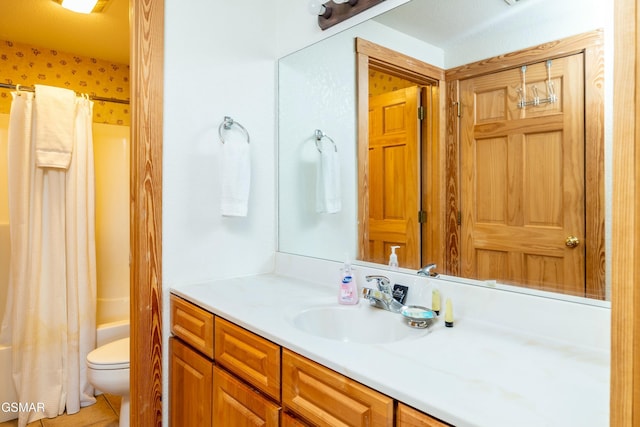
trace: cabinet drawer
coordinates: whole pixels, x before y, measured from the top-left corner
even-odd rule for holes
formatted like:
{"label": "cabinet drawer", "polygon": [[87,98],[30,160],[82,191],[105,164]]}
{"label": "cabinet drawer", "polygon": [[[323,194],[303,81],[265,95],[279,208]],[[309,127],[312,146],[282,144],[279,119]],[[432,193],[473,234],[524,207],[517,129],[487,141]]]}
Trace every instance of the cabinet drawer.
{"label": "cabinet drawer", "polygon": [[402,403],[399,403],[397,409],[396,418],[396,427],[449,427],[450,425],[406,405]]}
{"label": "cabinet drawer", "polygon": [[213,408],[214,412],[213,427],[258,425],[268,427],[275,427],[279,426],[280,407],[220,368],[216,366],[213,370],[214,383],[213,390]]}
{"label": "cabinet drawer", "polygon": [[174,295],[171,295],[171,332],[176,336],[180,338],[208,357],[213,358],[214,353],[213,349],[214,343],[214,315],[189,302],[182,299]]}
{"label": "cabinet drawer", "polygon": [[274,399],[280,402],[280,379],[281,367],[279,346],[221,318],[215,317],[215,359],[217,363]]}
{"label": "cabinet drawer", "polygon": [[341,426],[392,426],[394,404],[392,399],[384,395],[286,349],[283,349],[283,370],[282,399],[283,407],[301,416],[315,425],[332,427]]}

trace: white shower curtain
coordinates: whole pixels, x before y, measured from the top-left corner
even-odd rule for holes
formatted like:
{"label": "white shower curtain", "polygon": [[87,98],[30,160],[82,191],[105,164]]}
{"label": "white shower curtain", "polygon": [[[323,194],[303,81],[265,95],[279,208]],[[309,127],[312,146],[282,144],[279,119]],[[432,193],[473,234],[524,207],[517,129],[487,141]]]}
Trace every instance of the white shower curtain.
{"label": "white shower curtain", "polygon": [[10,338],[13,352],[13,378],[20,402],[34,405],[35,411],[20,412],[18,421],[20,427],[38,419],[56,417],[64,412],[75,413],[82,407],[94,403],[93,389],[87,382],[85,357],[95,346],[96,314],[96,282],[93,147],[91,127],[93,103],[84,97],[73,97],[73,145],[68,168],[36,166],[36,143],[40,144],[37,121],[45,118],[37,107],[38,96],[28,92],[13,93],[9,127],[9,216],[11,244],[11,257],[8,305],[2,327],[4,339]]}

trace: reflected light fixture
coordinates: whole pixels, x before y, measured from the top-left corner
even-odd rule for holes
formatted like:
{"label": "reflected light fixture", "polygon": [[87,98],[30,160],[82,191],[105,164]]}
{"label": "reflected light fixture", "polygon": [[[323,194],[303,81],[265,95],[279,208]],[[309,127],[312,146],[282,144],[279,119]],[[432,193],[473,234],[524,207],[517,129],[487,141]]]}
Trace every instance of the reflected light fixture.
{"label": "reflected light fixture", "polygon": [[105,7],[109,0],[52,0],[59,4],[64,8],[75,12],[87,14],[94,12],[99,12],[103,11]]}
{"label": "reflected light fixture", "polygon": [[333,0],[322,2],[322,0],[309,0],[309,11],[314,15],[318,15],[318,24],[321,29],[324,30],[345,20],[384,1],[385,0]]}

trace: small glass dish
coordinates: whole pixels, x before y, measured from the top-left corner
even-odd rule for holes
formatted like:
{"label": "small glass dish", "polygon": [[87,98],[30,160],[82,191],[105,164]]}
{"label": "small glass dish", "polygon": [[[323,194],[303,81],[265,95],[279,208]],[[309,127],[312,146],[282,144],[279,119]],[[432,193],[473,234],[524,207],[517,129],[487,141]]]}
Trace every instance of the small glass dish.
{"label": "small glass dish", "polygon": [[426,328],[432,324],[437,317],[436,313],[432,310],[422,306],[412,305],[408,305],[410,306],[405,306],[401,309],[400,313],[403,317],[409,326],[415,328]]}

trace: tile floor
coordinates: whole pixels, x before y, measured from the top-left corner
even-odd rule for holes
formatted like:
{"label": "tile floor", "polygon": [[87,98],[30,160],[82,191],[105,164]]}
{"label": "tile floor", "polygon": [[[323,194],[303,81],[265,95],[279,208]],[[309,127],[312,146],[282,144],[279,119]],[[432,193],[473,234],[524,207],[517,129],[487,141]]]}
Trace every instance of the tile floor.
{"label": "tile floor", "polygon": [[[78,413],[71,415],[64,414],[55,418],[50,419],[46,418],[28,424],[28,427],[117,427],[120,407],[120,397],[116,396],[103,394],[96,397],[97,401],[96,404],[82,408]],[[0,427],[14,427],[18,425],[17,420],[0,423]]]}

